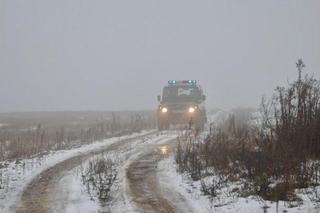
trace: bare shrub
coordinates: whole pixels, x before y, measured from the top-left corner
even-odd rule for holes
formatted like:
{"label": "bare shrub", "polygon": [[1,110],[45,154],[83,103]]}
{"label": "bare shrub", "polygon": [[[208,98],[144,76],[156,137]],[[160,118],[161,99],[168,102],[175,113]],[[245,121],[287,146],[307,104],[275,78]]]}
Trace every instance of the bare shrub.
{"label": "bare shrub", "polygon": [[270,103],[262,105],[264,112],[269,112],[264,114],[266,133],[264,136],[268,145],[264,147],[267,152],[271,154],[276,164],[273,168],[273,172],[276,176],[280,176],[284,177],[286,181],[290,181],[305,182],[312,179],[318,183],[318,177],[319,167],[311,160],[320,159],[320,82],[312,77],[306,75],[303,80],[301,72],[304,65],[301,59],[297,64],[299,73],[297,81],[290,84],[288,88],[280,87],[276,88],[276,93]]}
{"label": "bare shrub", "polygon": [[[294,189],[306,187],[319,184],[320,135],[320,81],[308,76],[302,77],[303,61],[299,60],[297,64],[298,72],[298,79],[287,87],[278,87],[273,97],[270,101],[263,100],[261,106],[262,121],[259,127],[250,125],[250,118],[245,110],[236,111],[223,123],[219,126],[210,126],[210,132],[203,141],[196,138],[189,139],[179,145],[176,151],[176,160],[181,172],[187,172],[199,178],[209,175],[215,175],[212,168],[227,176],[230,181],[245,179],[251,183],[244,194],[256,194],[268,200],[299,200],[294,194]],[[208,192],[208,186],[203,187],[207,193],[215,195]],[[211,189],[217,188],[213,183]],[[273,187],[271,183],[275,183]]]}
{"label": "bare shrub", "polygon": [[92,199],[100,201],[101,204],[104,205],[108,202],[110,202],[112,198],[110,193],[113,186],[117,178],[118,171],[116,162],[110,158],[103,156],[101,156],[89,161],[88,165],[82,171],[82,182],[86,189],[86,191],[91,198]]}

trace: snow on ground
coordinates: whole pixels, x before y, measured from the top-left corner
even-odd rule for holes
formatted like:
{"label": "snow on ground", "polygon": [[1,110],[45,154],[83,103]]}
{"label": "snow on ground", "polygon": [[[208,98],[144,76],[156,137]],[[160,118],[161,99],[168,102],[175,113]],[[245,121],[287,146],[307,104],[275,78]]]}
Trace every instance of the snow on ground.
{"label": "snow on ground", "polygon": [[212,123],[216,124],[221,123],[227,119],[230,114],[232,114],[232,112],[231,111],[221,110],[215,110],[215,111],[208,113],[208,122],[209,124]]}
{"label": "snow on ground", "polygon": [[0,162],[4,167],[0,169],[0,183],[2,187],[0,189],[0,206],[1,212],[12,212],[18,203],[21,195],[24,189],[30,181],[43,171],[53,166],[58,163],[75,156],[95,150],[97,150],[107,145],[110,145],[124,139],[134,138],[135,137],[146,134],[153,131],[144,131],[140,133],[136,133],[126,136],[117,137],[95,142],[91,144],[84,145],[80,147],[74,149],[68,150],[64,150],[53,152],[45,156],[28,159],[25,159],[13,162]]}
{"label": "snow on ground", "polygon": [[[162,191],[166,194],[165,190],[173,191],[181,197],[183,197],[191,206],[190,212],[200,212],[207,213],[211,212],[224,213],[233,213],[235,212],[240,213],[263,212],[263,206],[268,206],[268,212],[276,212],[276,202],[264,201],[263,199],[256,196],[251,196],[247,198],[238,197],[228,193],[223,193],[212,199],[201,192],[201,185],[200,181],[193,181],[185,174],[181,174],[176,171],[177,165],[175,164],[174,157],[172,156],[160,162],[158,166],[158,177]],[[316,204],[310,200],[311,189],[306,189],[304,190],[296,190],[297,194],[303,201],[302,205],[290,208],[290,203],[281,201],[278,207],[278,212],[282,212],[285,210],[290,213],[304,213],[302,212],[315,213],[320,212],[320,203]],[[320,186],[316,190],[320,191]],[[231,188],[234,186],[228,186]]]}
{"label": "snow on ground", "polygon": [[6,126],[8,126],[8,124],[2,123],[0,123],[0,128]]}
{"label": "snow on ground", "polygon": [[[60,198],[58,199],[61,201],[52,205],[56,205],[52,212],[78,212],[95,213],[99,211],[99,206],[96,201],[90,198],[86,193],[82,186],[81,177],[80,179],[78,174],[73,170],[69,171],[61,178],[60,183],[55,193],[59,193]],[[64,202],[68,204],[65,206],[61,206]],[[61,211],[64,207],[66,211]]]}
{"label": "snow on ground", "polygon": [[110,210],[113,212],[136,212],[136,209],[127,193],[126,173],[126,169],[129,164],[141,154],[145,152],[150,146],[164,143],[171,139],[177,138],[177,133],[173,132],[166,132],[165,134],[150,137],[141,143],[141,141],[134,141],[127,146],[123,147],[119,150],[106,152],[104,156],[119,162],[117,179],[114,185],[111,189],[111,195],[113,199],[109,205],[102,208],[97,199],[90,199],[90,197],[81,181],[81,178],[78,171],[83,167],[85,168],[92,159],[101,157],[101,155],[94,156],[86,161],[83,165],[77,167],[65,174],[59,182],[58,191],[59,192],[55,194],[64,200],[65,206],[60,204],[55,206],[55,212],[74,212],[81,213],[97,212],[105,210]]}

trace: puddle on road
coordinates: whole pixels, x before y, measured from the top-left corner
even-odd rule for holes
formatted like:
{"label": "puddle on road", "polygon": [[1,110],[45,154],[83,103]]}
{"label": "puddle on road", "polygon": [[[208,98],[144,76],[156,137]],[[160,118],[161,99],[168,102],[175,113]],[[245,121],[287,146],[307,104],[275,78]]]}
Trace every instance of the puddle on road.
{"label": "puddle on road", "polygon": [[169,154],[169,147],[165,145],[166,146],[161,146],[159,150],[160,150],[160,154],[163,156],[165,156]]}

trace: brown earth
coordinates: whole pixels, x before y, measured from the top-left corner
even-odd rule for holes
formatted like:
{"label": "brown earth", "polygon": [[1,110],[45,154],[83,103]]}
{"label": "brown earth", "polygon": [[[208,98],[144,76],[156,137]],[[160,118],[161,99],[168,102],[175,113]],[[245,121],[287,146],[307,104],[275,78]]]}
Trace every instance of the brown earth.
{"label": "brown earth", "polygon": [[168,142],[168,143],[156,146],[150,151],[146,152],[140,156],[128,166],[127,173],[129,192],[139,211],[140,212],[149,212],[147,213],[160,212],[171,213],[180,212],[176,206],[164,197],[161,193],[156,175],[157,171],[157,165],[160,160],[164,157],[168,156],[176,144],[176,140],[172,140]]}

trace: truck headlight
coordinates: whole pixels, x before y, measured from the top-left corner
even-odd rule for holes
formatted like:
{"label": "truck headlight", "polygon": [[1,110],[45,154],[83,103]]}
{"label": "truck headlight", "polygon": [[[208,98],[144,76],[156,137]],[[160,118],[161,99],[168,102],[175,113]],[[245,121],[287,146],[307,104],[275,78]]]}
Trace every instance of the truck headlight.
{"label": "truck headlight", "polygon": [[193,107],[191,107],[187,110],[191,113],[193,113],[195,110],[195,108]]}
{"label": "truck headlight", "polygon": [[162,113],[165,113],[169,110],[165,107],[163,107],[161,110]]}

